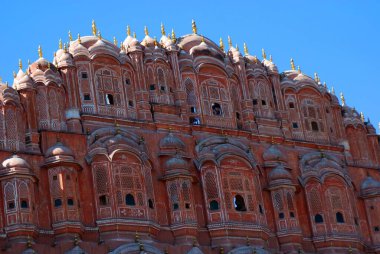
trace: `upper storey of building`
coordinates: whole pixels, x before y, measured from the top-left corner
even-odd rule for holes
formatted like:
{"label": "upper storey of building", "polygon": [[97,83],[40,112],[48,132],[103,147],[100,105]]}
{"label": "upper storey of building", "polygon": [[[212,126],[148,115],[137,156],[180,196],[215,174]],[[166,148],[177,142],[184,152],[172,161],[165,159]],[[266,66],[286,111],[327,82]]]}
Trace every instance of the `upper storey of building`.
{"label": "upper storey of building", "polygon": [[[306,141],[320,144],[343,145],[348,148],[347,137],[351,135],[356,137],[360,134],[364,137],[375,134],[375,130],[369,122],[353,108],[346,106],[342,95],[343,105],[339,104],[338,98],[321,83],[317,74],[313,79],[295,68],[293,60],[291,60],[291,69],[280,73],[271,58],[267,59],[264,49],[261,60],[254,56],[250,55],[245,44],[243,53],[233,46],[229,37],[227,50],[222,40],[217,44],[209,39],[198,34],[195,22],[192,23],[193,33],[177,38],[174,31],[167,35],[163,24],[161,27],[162,35],[160,39],[152,38],[145,27],[145,36],[141,41],[132,35],[128,26],[126,39],[118,46],[116,40],[111,42],[103,38],[93,21],[92,28],[92,35],[79,37],[74,41],[71,36],[68,44],[59,43],[59,47],[52,62],[43,58],[42,49],[38,48],[39,58],[27,66],[25,72],[20,62],[20,70],[14,76],[13,88],[1,84],[2,116],[5,120],[13,118],[13,115],[26,115],[21,119],[17,118],[18,123],[5,121],[0,136],[0,143],[4,143],[3,148],[22,150],[25,146],[25,142],[32,142],[33,137],[16,139],[16,133],[6,133],[16,130],[20,136],[44,130],[79,132],[88,132],[96,128],[96,122],[101,122],[105,119],[115,119],[128,122],[152,122],[198,128],[213,128],[237,130],[260,135],[276,136],[291,140]],[[8,126],[13,124],[17,127],[10,130]],[[12,137],[7,139],[19,141],[6,141],[6,136]]]}

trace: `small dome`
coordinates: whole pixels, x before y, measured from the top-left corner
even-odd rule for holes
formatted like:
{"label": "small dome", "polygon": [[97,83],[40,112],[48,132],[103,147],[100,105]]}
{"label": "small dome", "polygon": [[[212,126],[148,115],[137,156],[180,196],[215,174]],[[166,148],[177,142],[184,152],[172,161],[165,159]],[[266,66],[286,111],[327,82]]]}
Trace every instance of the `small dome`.
{"label": "small dome", "polygon": [[25,73],[20,69],[18,73],[17,74],[16,78],[14,79],[14,83],[13,85],[14,89],[18,90],[22,89],[29,88],[33,87],[33,82],[29,75],[26,73]]}
{"label": "small dome", "polygon": [[368,194],[372,192],[376,192],[380,191],[380,182],[376,180],[370,176],[369,176],[362,182],[361,187],[361,192],[364,194]]}
{"label": "small dome", "polygon": [[224,57],[216,50],[212,47],[208,45],[205,41],[202,41],[200,44],[193,47],[189,50],[190,55],[199,56],[203,55],[210,56],[217,58],[221,61],[225,60],[224,59]]}
{"label": "small dome", "polygon": [[180,139],[174,136],[174,134],[170,132],[168,135],[161,139],[159,145],[161,149],[174,150],[184,150],[185,146],[184,142]]}
{"label": "small dome", "polygon": [[3,161],[2,165],[3,167],[8,169],[13,168],[20,168],[29,169],[31,168],[29,164],[22,158],[17,155],[14,155],[10,157]]}
{"label": "small dome", "polygon": [[183,169],[187,170],[188,169],[188,165],[186,161],[185,160],[181,158],[176,156],[169,159],[165,162],[164,167],[165,170],[178,170]]}
{"label": "small dome", "polygon": [[74,155],[71,149],[67,147],[63,144],[61,142],[57,142],[57,143],[48,149],[45,154],[45,157],[63,156],[72,156]]}
{"label": "small dome", "polygon": [[146,35],[141,43],[141,45],[142,45],[146,47],[154,47],[155,45],[155,40],[148,35]]}
{"label": "small dome", "polygon": [[278,73],[278,69],[276,65],[271,61],[266,59],[265,58],[262,62],[264,66],[266,66],[270,71]]}
{"label": "small dome", "polygon": [[286,161],[286,156],[280,151],[276,145],[272,144],[263,154],[263,157],[264,161]]}
{"label": "small dome", "polygon": [[291,181],[292,178],[290,172],[285,169],[283,165],[279,165],[272,169],[268,176],[270,182],[284,181]]}

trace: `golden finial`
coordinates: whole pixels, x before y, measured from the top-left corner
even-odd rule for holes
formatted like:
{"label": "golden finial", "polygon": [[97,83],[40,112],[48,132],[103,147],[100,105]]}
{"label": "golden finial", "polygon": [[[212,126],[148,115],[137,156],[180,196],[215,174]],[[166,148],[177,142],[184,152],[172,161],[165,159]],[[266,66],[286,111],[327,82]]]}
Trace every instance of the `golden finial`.
{"label": "golden finial", "polygon": [[318,81],[318,75],[315,71],[314,75],[314,79],[317,83]]}
{"label": "golden finial", "polygon": [[192,30],[194,34],[197,34],[197,28],[196,24],[194,20],[192,20]]}
{"label": "golden finial", "polygon": [[243,45],[244,49],[244,54],[246,55],[250,54],[248,52],[248,49],[246,44],[245,41]]}
{"label": "golden finial", "polygon": [[43,56],[43,54],[41,46],[39,44],[38,48],[38,52],[39,58],[42,58]]}
{"label": "golden finial", "polygon": [[258,62],[258,59],[256,55],[254,57],[254,61],[257,65]]}
{"label": "golden finial", "polygon": [[62,40],[60,38],[59,43],[59,49],[62,49]]}
{"label": "golden finial", "polygon": [[156,36],[154,38],[154,45],[155,47],[159,45],[158,44]]}
{"label": "golden finial", "polygon": [[362,122],[363,122],[364,124],[365,120],[363,112],[360,112],[360,117]]}
{"label": "golden finial", "polygon": [[133,37],[136,38],[136,32],[133,32]]}
{"label": "golden finial", "polygon": [[176,36],[174,30],[175,29],[172,29],[171,36],[172,42],[175,43],[176,43],[176,39],[177,41]]}
{"label": "golden finial", "polygon": [[16,78],[16,76],[17,76],[15,71],[13,71],[13,77]]}
{"label": "golden finial", "polygon": [[222,39],[220,36],[219,45],[221,50],[224,51],[224,44]]}
{"label": "golden finial", "polygon": [[128,25],[127,24],[127,29],[126,30],[127,36],[130,36],[131,34],[130,26]]}
{"label": "golden finial", "polygon": [[238,52],[239,50],[238,43],[237,45],[236,43],[236,47],[235,47]]}
{"label": "golden finial", "polygon": [[97,29],[96,24],[94,20],[92,20],[92,33],[95,37],[97,34]]}
{"label": "golden finial", "polygon": [[334,95],[335,95],[335,91],[333,86],[331,89],[331,94]]}
{"label": "golden finial", "polygon": [[204,37],[205,36],[201,35],[201,42],[205,43],[203,42],[205,42]]}
{"label": "golden finial", "polygon": [[266,54],[264,48],[262,48],[262,55],[263,59],[266,59]]}
{"label": "golden finial", "polygon": [[51,67],[51,65],[49,61],[47,64],[47,68],[50,69]]}
{"label": "golden finial", "polygon": [[232,41],[230,36],[228,36],[228,43],[230,49],[232,46]]}
{"label": "golden finial", "polygon": [[67,51],[67,47],[65,42],[64,44],[64,51],[66,54]]}
{"label": "golden finial", "polygon": [[342,106],[345,106],[346,102],[345,101],[344,95],[341,91],[340,97],[342,102]]}
{"label": "golden finial", "polygon": [[118,43],[117,44],[117,40],[115,36],[113,38],[113,42],[116,47]]}
{"label": "golden finial", "polygon": [[81,37],[79,33],[78,34],[78,39],[77,39],[79,44],[81,44]]}
{"label": "golden finial", "polygon": [[297,66],[298,72],[298,73],[302,73],[299,65]]}
{"label": "golden finial", "polygon": [[71,42],[72,40],[72,35],[70,29],[68,32],[69,41]]}
{"label": "golden finial", "polygon": [[290,60],[291,70],[295,70],[295,66],[294,61],[292,58]]}
{"label": "golden finial", "polygon": [[101,32],[99,30],[98,32],[98,39],[101,40],[102,40]]}
{"label": "golden finial", "polygon": [[147,26],[144,27],[144,32],[147,37],[149,35]]}
{"label": "golden finial", "polygon": [[161,23],[161,33],[164,37],[166,33],[165,34],[165,29],[163,23]]}
{"label": "golden finial", "polygon": [[23,60],[19,59],[19,69],[22,70],[23,64],[22,66],[22,61]]}
{"label": "golden finial", "polygon": [[270,55],[269,60],[271,63],[272,61],[272,55]]}

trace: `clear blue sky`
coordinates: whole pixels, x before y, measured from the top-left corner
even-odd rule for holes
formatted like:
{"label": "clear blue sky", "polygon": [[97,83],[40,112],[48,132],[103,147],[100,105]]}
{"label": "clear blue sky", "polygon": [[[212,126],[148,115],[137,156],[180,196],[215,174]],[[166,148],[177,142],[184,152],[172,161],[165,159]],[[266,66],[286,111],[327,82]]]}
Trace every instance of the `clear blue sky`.
{"label": "clear blue sky", "polygon": [[322,81],[326,81],[329,87],[334,86],[336,93],[344,92],[347,104],[363,112],[377,129],[380,121],[379,105],[380,87],[379,77],[380,69],[380,1],[303,1],[247,1],[248,3],[237,1],[201,1],[81,1],[77,1],[6,1],[1,1],[0,25],[1,29],[0,58],[0,76],[6,81],[13,82],[12,71],[17,71],[19,57],[26,64],[28,59],[35,61],[38,57],[37,48],[40,43],[43,47],[44,57],[51,60],[61,37],[64,42],[68,40],[67,33],[70,29],[75,39],[78,32],[83,36],[91,34],[91,22],[94,18],[103,37],[111,41],[114,35],[119,41],[125,39],[125,28],[128,23],[140,40],[144,34],[144,25],[148,27],[151,36],[160,37],[160,23],[164,22],[167,32],[174,28],[178,37],[191,32],[191,20],[195,19],[199,33],[217,42],[221,36],[227,45],[227,35],[231,36],[234,46],[237,42],[242,52],[243,42],[247,43],[250,53],[261,57],[261,48],[265,48],[268,55],[271,54],[280,71],[289,69],[289,58],[294,58],[296,65],[300,65],[303,72],[311,76],[317,71]]}

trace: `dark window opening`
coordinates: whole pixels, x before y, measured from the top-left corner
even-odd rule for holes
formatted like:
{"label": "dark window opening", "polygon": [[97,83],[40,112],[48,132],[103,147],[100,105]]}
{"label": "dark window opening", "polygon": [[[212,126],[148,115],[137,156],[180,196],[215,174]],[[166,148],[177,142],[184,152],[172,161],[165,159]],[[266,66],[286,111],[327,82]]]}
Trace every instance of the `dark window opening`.
{"label": "dark window opening", "polygon": [[70,175],[66,175],[66,180],[70,180],[71,179]]}
{"label": "dark window opening", "polygon": [[60,199],[55,199],[54,202],[54,206],[57,207],[61,207],[62,205],[62,200]]}
{"label": "dark window opening", "polygon": [[295,106],[293,102],[290,102],[289,104],[289,108],[295,108]]}
{"label": "dark window opening", "polygon": [[240,120],[240,113],[238,112],[236,112],[236,119],[239,120]]}
{"label": "dark window opening", "polygon": [[128,85],[132,84],[130,83],[130,79],[126,78],[125,80],[125,84]]}
{"label": "dark window opening", "polygon": [[186,209],[190,209],[190,204],[189,203],[185,203],[185,207]]}
{"label": "dark window opening", "polygon": [[74,206],[74,200],[72,198],[68,198],[67,201],[67,205],[70,206]]}
{"label": "dark window opening", "polygon": [[313,121],[312,123],[311,121],[311,126],[313,131],[319,131],[318,125],[317,122]]}
{"label": "dark window opening", "polygon": [[356,224],[358,226],[359,225],[358,220],[358,218],[356,216],[354,219],[355,226]]}
{"label": "dark window opening", "polygon": [[154,204],[152,200],[153,199],[149,199],[148,201],[148,205],[150,209],[154,209]]}
{"label": "dark window opening", "polygon": [[379,226],[375,226],[374,229],[375,232],[379,232],[380,231],[380,227]]}
{"label": "dark window opening", "polygon": [[191,113],[196,113],[196,107],[191,107],[190,109]]}
{"label": "dark window opening", "polygon": [[54,175],[53,178],[53,180],[57,180],[57,175]]}
{"label": "dark window opening", "polygon": [[156,89],[155,84],[151,84],[150,87],[150,89],[151,91]]}
{"label": "dark window opening", "polygon": [[289,214],[291,218],[295,218],[295,216],[294,212],[290,212],[290,214]]}
{"label": "dark window opening", "polygon": [[330,113],[329,109],[327,107],[326,109],[326,113]]}
{"label": "dark window opening", "polygon": [[267,105],[266,101],[264,100],[262,100],[262,104],[263,106]]}
{"label": "dark window opening", "polygon": [[373,210],[374,210],[374,206],[370,206],[370,209]]}
{"label": "dark window opening", "polygon": [[333,133],[333,129],[331,128],[330,127],[330,132]]}
{"label": "dark window opening", "polygon": [[199,118],[194,117],[190,117],[189,120],[190,124],[195,125],[200,125],[200,121]]}
{"label": "dark window opening", "polygon": [[165,91],[166,90],[165,86],[161,86],[160,89],[161,91]]}
{"label": "dark window opening", "polygon": [[296,129],[298,128],[298,123],[297,122],[293,122],[292,125],[293,128]]}
{"label": "dark window opening", "polygon": [[318,214],[316,214],[314,218],[316,224],[317,223],[323,223],[324,220],[323,219],[322,215]]}
{"label": "dark window opening", "polygon": [[219,116],[222,115],[222,109],[220,105],[221,104],[215,103],[213,103],[212,106],[212,111],[213,115]]}
{"label": "dark window opening", "polygon": [[28,201],[26,200],[21,200],[21,208],[26,208],[24,209],[28,208]]}
{"label": "dark window opening", "polygon": [[108,197],[106,195],[102,195],[100,196],[99,197],[99,201],[100,205],[108,205]]}
{"label": "dark window opening", "polygon": [[260,203],[259,206],[259,210],[260,214],[264,214],[263,208],[262,207]]}
{"label": "dark window opening", "polygon": [[84,94],[84,100],[86,101],[90,101],[91,99],[91,98],[90,94]]}
{"label": "dark window opening", "polygon": [[134,104],[132,100],[130,100],[129,99],[128,104],[130,107],[134,107]]}
{"label": "dark window opening", "polygon": [[174,203],[173,206],[173,210],[178,210],[179,208],[179,207],[178,203]]}
{"label": "dark window opening", "polygon": [[253,105],[257,105],[258,103],[257,99],[253,99],[252,103],[253,101]]}
{"label": "dark window opening", "polygon": [[244,198],[240,195],[236,195],[234,198],[234,206],[236,211],[246,211],[246,208]]}
{"label": "dark window opening", "polygon": [[106,94],[106,104],[109,105],[114,105],[114,99],[112,94]]}
{"label": "dark window opening", "polygon": [[344,223],[344,218],[342,213],[341,212],[337,212],[336,215],[336,219],[337,223]]}
{"label": "dark window opening", "polygon": [[8,209],[14,209],[15,208],[15,204],[12,200],[11,202],[8,202]]}
{"label": "dark window opening", "polygon": [[279,219],[284,219],[285,217],[284,213],[282,212],[280,212],[279,215]]}
{"label": "dark window opening", "polygon": [[169,91],[170,93],[174,93],[172,86],[171,88],[170,86]]}
{"label": "dark window opening", "polygon": [[219,210],[219,204],[216,200],[212,200],[211,202],[210,200],[209,207],[211,211]]}
{"label": "dark window opening", "polygon": [[125,198],[126,205],[130,206],[134,206],[136,205],[135,202],[134,196],[131,194],[127,194]]}
{"label": "dark window opening", "polygon": [[87,79],[88,77],[88,76],[87,72],[82,72],[81,75],[82,80],[83,79]]}

